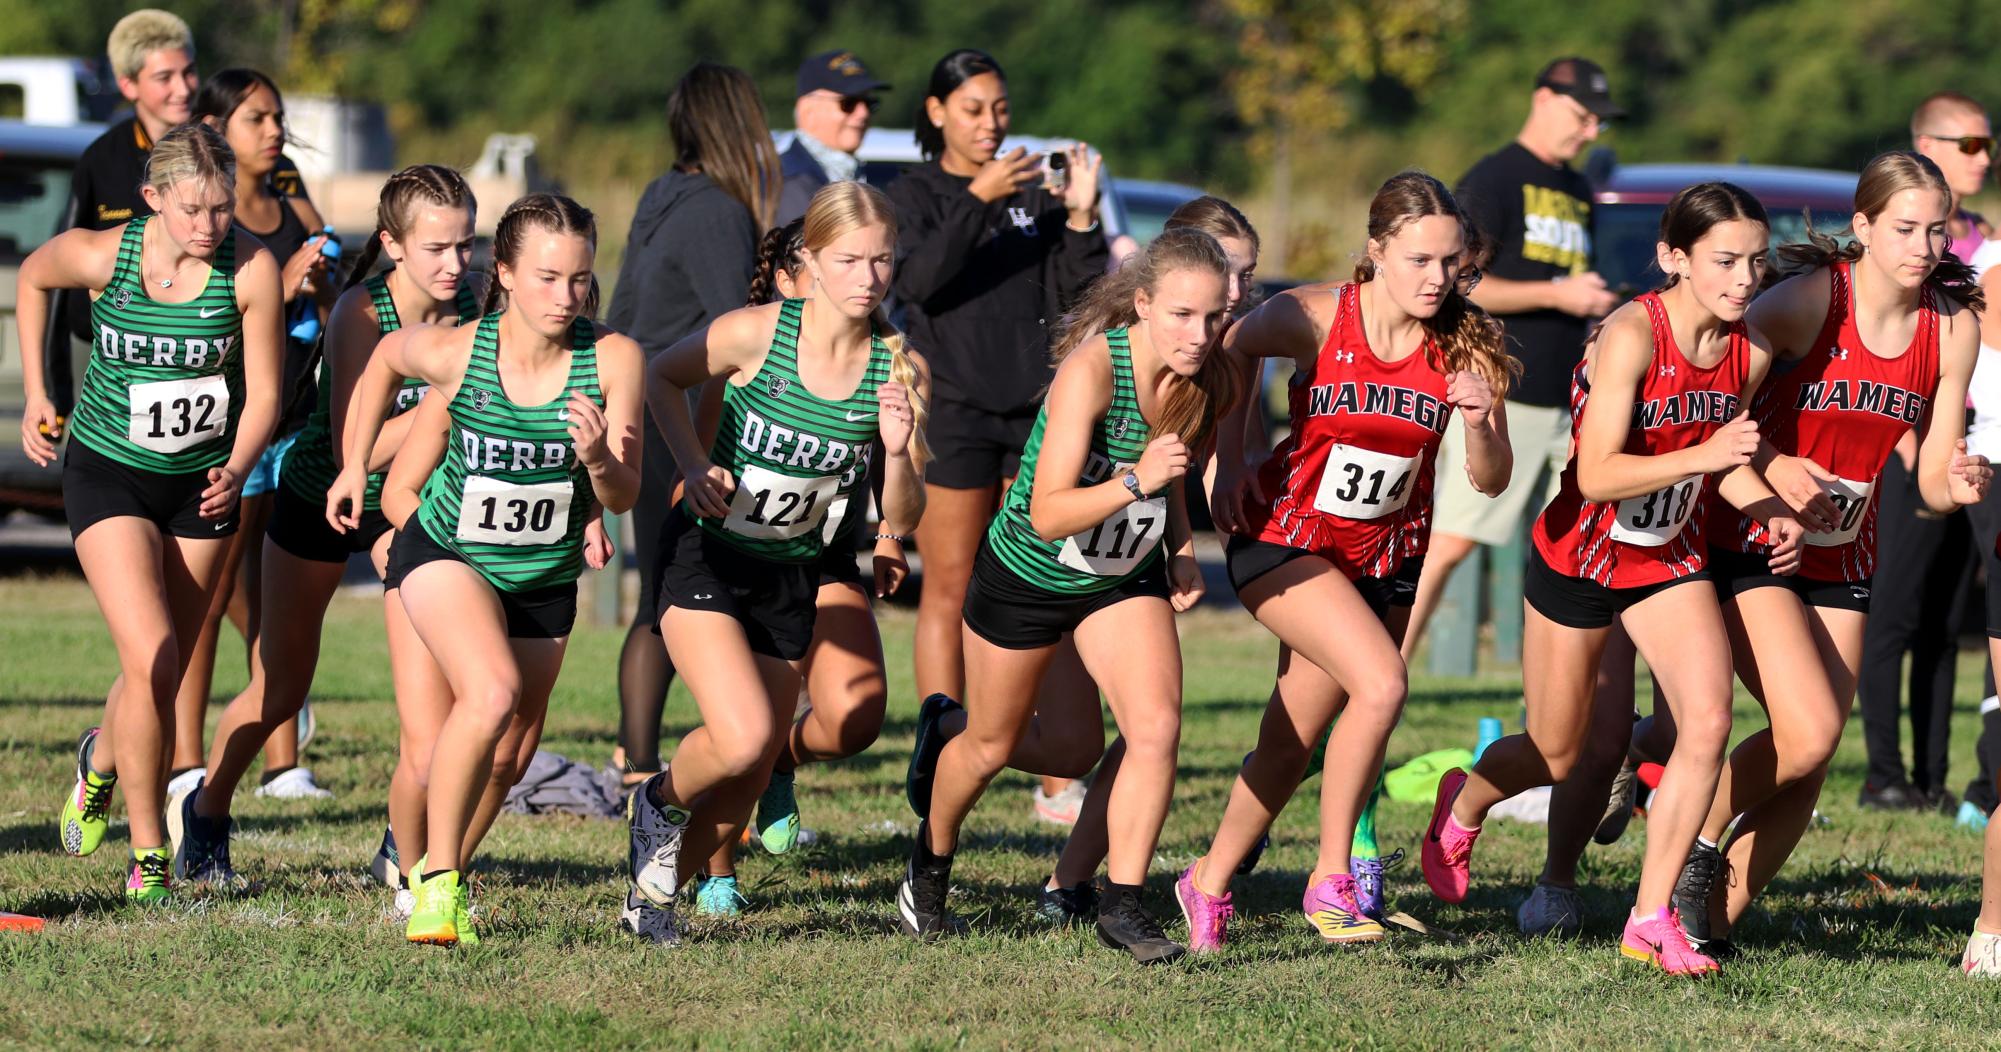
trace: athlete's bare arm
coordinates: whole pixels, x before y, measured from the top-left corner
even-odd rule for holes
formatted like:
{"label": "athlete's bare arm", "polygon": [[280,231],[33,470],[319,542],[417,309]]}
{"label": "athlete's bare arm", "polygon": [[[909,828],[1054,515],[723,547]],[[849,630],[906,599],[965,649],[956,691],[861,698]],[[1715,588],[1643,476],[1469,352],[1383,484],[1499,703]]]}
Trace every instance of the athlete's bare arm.
{"label": "athlete's bare arm", "polygon": [[449,398],[425,397],[416,407],[402,415],[410,418],[406,437],[389,468],[380,496],[381,512],[399,532],[419,507],[422,487],[438,466],[448,447],[449,429]]}
{"label": "athlete's bare arm", "polygon": [[[1113,382],[1109,346],[1103,334],[1091,337],[1071,353],[1058,368],[1045,404],[1046,418],[1030,503],[1030,524],[1038,536],[1053,543],[1096,526],[1135,500],[1119,478],[1110,478],[1090,487],[1079,484],[1087,463],[1093,430],[1111,409]],[[1170,478],[1141,479],[1149,495],[1166,485]]]}
{"label": "athlete's bare arm", "polygon": [[1971,310],[1947,299],[1939,307],[1940,375],[1937,389],[1919,426],[1920,440],[1916,475],[1924,502],[1933,511],[1943,515],[1967,504],[1979,502],[1985,495],[1991,470],[1984,458],[1967,454],[1964,436],[1967,391],[1979,346],[1979,321]]}
{"label": "athlete's bare arm", "polygon": [[[1620,308],[1608,319],[1590,350],[1590,396],[1586,401],[1577,437],[1576,463],[1579,492],[1589,502],[1611,502],[1652,493],[1692,475],[1707,474],[1747,462],[1755,443],[1755,430],[1742,413],[1703,444],[1650,456],[1623,453],[1631,429],[1633,407],[1653,359],[1653,336],[1645,309],[1634,303]],[[1738,457],[1733,436],[1748,431],[1749,444]]]}

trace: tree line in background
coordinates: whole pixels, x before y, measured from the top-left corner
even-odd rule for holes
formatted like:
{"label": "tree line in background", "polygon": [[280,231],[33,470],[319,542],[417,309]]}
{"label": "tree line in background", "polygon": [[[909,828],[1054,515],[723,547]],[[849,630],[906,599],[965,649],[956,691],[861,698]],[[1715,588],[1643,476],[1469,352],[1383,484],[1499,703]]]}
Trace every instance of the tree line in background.
{"label": "tree line in background", "polygon": [[[1927,92],[1952,87],[2001,109],[2001,5],[1987,0],[1605,0],[1106,0],[1092,5],[1018,0],[437,0],[182,0],[165,3],[195,26],[205,70],[246,63],[271,72],[287,90],[327,92],[385,103],[406,158],[472,158],[490,130],[534,132],[544,170],[571,185],[644,182],[669,162],[662,109],[672,81],[699,58],[745,67],[763,86],[774,126],[789,125],[793,75],[800,57],[830,46],[852,47],[894,85],[877,125],[906,128],[914,121],[930,64],[953,46],[982,46],[1008,68],[1016,131],[1083,138],[1103,148],[1119,174],[1184,181],[1260,203],[1270,266],[1304,274],[1331,264],[1320,246],[1357,225],[1333,220],[1329,203],[1350,204],[1397,168],[1416,164],[1452,180],[1474,159],[1513,135],[1535,70],[1559,54],[1584,53],[1604,64],[1630,116],[1602,141],[1628,160],[1731,160],[1855,169],[1879,150],[1905,145],[1909,108]],[[99,55],[109,26],[135,2],[0,0],[0,53]]]}

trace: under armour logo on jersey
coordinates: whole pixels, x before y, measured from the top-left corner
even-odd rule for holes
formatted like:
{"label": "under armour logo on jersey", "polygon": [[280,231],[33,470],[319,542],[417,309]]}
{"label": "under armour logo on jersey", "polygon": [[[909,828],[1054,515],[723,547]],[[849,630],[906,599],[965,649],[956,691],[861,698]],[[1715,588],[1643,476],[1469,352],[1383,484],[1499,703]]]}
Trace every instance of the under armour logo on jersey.
{"label": "under armour logo on jersey", "polygon": [[118,309],[123,309],[127,307],[131,300],[133,295],[133,290],[129,288],[120,288],[114,297],[114,306]]}
{"label": "under armour logo on jersey", "polygon": [[1676,367],[1672,364],[1660,366],[1658,375],[1663,376],[1674,376],[1676,373]]}
{"label": "under armour logo on jersey", "polygon": [[1831,358],[1839,360],[1847,360],[1850,353],[1848,349],[1838,346],[1830,348],[1830,354]]}
{"label": "under armour logo on jersey", "polygon": [[475,389],[472,393],[472,403],[474,411],[484,411],[491,403],[491,393],[483,389]]}
{"label": "under armour logo on jersey", "polygon": [[772,377],[768,383],[768,391],[771,397],[782,397],[789,387],[789,380],[782,377]]}
{"label": "under armour logo on jersey", "polygon": [[1010,221],[1020,230],[1029,237],[1037,237],[1037,225],[1035,217],[1031,215],[1025,207],[1015,206],[1010,206],[1008,210]]}
{"label": "under armour logo on jersey", "polygon": [[1334,352],[1334,356],[1337,362],[1348,363],[1352,363],[1356,360],[1354,352],[1338,350]]}

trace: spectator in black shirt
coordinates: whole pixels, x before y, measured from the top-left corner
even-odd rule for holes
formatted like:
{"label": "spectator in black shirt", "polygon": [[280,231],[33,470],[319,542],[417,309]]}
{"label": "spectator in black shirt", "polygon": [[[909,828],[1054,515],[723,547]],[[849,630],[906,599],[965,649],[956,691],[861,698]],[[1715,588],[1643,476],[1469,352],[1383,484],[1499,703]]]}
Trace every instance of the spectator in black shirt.
{"label": "spectator in black shirt", "polygon": [[[681,78],[668,100],[666,117],[675,155],[674,167],[648,185],[634,214],[607,319],[612,328],[635,339],[649,358],[747,302],[761,232],[770,228],[780,192],[780,166],[754,81],[740,69],[701,62]],[[640,568],[640,598],[621,653],[618,679],[623,721],[613,765],[624,769],[632,785],[659,770],[660,720],[673,673],[658,629],[657,588],[667,555],[665,531],[676,479],[674,459],[656,426],[644,426],[640,496],[633,510],[633,544]]]}
{"label": "spectator in black shirt", "polygon": [[1020,148],[1000,152],[1009,124],[1008,86],[998,62],[983,52],[962,48],[943,57],[932,71],[915,132],[927,160],[889,185],[888,194],[897,210],[900,237],[892,290],[905,309],[907,337],[932,365],[934,390],[928,437],[934,455],[926,471],[927,504],[916,538],[924,564],[915,650],[917,693],[964,696],[960,613],[972,563],[1006,481],[1013,477],[1049,378],[1051,330],[1064,311],[1108,265],[1108,247],[1098,224],[1100,162],[1080,143],[1066,152],[1068,183],[1061,191],[1044,188],[1043,158]]}
{"label": "spectator in black shirt", "polygon": [[[1409,660],[1452,572],[1479,545],[1501,546],[1520,534],[1525,518],[1537,514],[1553,495],[1570,452],[1570,377],[1581,357],[1590,321],[1609,312],[1619,300],[1592,269],[1591,187],[1569,164],[1598,136],[1603,122],[1624,113],[1612,101],[1604,71],[1585,58],[1563,58],[1549,64],[1536,78],[1529,114],[1515,141],[1475,163],[1453,192],[1495,249],[1471,298],[1504,322],[1512,353],[1524,368],[1506,398],[1515,469],[1506,490],[1495,498],[1480,495],[1459,472],[1439,472],[1432,537],[1402,649]],[[1463,438],[1456,419],[1445,435],[1439,462],[1456,464]]]}

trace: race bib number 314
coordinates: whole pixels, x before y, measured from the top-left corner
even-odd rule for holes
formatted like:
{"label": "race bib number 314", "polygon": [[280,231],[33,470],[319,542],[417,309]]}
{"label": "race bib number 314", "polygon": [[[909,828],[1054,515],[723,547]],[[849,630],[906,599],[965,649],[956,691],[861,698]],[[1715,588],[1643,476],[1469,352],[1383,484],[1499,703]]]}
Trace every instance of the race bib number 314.
{"label": "race bib number 314", "polygon": [[1316,510],[1349,519],[1372,520],[1393,514],[1403,509],[1410,499],[1421,456],[1404,457],[1355,446],[1336,444],[1330,447],[1314,502]]}

